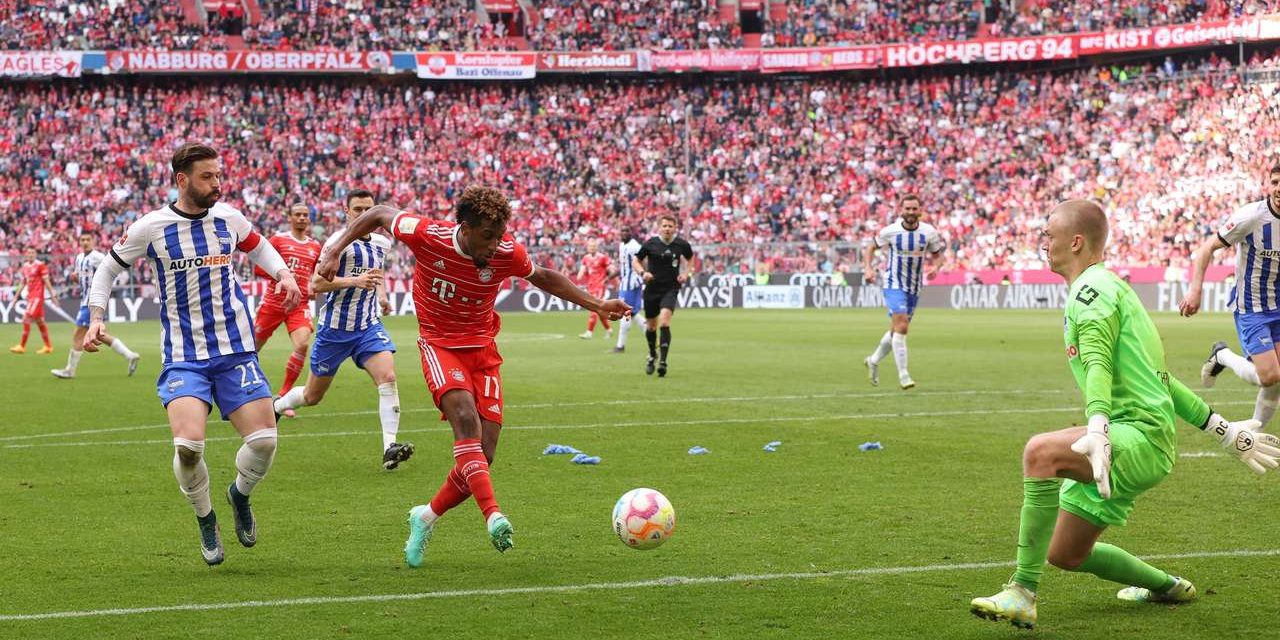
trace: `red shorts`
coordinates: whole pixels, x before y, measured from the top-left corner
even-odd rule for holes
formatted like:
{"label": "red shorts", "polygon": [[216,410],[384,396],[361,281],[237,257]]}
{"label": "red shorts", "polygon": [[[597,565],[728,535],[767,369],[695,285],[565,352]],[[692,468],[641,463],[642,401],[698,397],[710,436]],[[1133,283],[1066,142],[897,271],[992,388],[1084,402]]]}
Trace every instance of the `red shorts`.
{"label": "red shorts", "polygon": [[263,342],[274,333],[279,326],[284,323],[289,334],[300,328],[312,329],[312,322],[310,306],[304,299],[292,310],[287,312],[281,307],[276,306],[260,307],[255,318],[255,334],[259,342]]}
{"label": "red shorts", "polygon": [[419,338],[418,343],[421,353],[423,372],[434,402],[439,408],[444,394],[449,391],[460,389],[470,392],[475,400],[478,413],[481,418],[501,425],[503,405],[501,386],[500,366],[503,361],[495,343],[485,347],[454,349],[430,345],[423,338]]}
{"label": "red shorts", "polygon": [[45,316],[45,306],[43,300],[33,301],[29,299],[27,302],[27,307],[23,319],[26,320],[43,320]]}

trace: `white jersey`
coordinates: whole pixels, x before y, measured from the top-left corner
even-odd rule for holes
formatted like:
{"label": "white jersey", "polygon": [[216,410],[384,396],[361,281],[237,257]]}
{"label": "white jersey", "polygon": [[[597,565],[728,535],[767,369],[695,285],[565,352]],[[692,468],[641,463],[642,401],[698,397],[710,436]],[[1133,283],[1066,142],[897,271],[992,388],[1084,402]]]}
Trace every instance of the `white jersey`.
{"label": "white jersey", "polygon": [[78,254],[74,261],[74,270],[78,278],[82,291],[81,306],[87,306],[94,274],[106,255],[96,250],[86,253]]}
{"label": "white jersey", "polygon": [[618,253],[618,273],[620,290],[633,290],[643,287],[643,280],[640,274],[635,272],[632,259],[642,246],[636,239],[633,238],[624,243],[620,243]]}
{"label": "white jersey", "polygon": [[110,256],[126,269],[137,259],[145,256],[153,260],[160,293],[163,354],[163,363],[200,361],[224,355],[255,352],[253,322],[245,297],[232,267],[232,250],[248,251],[264,240],[254,232],[252,225],[240,211],[223,203],[216,203],[211,209],[195,215],[182,212],[172,204],[144,215],[128,227],[125,235],[110,251]]}
{"label": "white jersey", "polygon": [[916,228],[907,230],[900,220],[880,230],[875,237],[876,248],[888,247],[882,285],[886,289],[898,289],[910,294],[918,294],[923,281],[923,273],[924,261],[927,255],[940,253],[945,247],[945,243],[941,235],[933,226],[920,221]]}
{"label": "white jersey", "polygon": [[[332,329],[347,331],[363,330],[380,321],[380,310],[376,291],[353,287],[334,290],[327,293],[319,314],[319,330]],[[386,255],[391,246],[391,239],[376,233],[365,238],[354,241],[344,249],[339,259],[338,277],[355,277],[373,269],[385,271]],[[344,233],[345,228],[334,233],[324,245],[327,250]]]}
{"label": "white jersey", "polygon": [[1218,237],[1225,245],[1237,247],[1236,284],[1230,301],[1238,313],[1254,313],[1280,311],[1280,222],[1280,212],[1273,211],[1268,200],[1264,199],[1239,207],[1218,230]]}

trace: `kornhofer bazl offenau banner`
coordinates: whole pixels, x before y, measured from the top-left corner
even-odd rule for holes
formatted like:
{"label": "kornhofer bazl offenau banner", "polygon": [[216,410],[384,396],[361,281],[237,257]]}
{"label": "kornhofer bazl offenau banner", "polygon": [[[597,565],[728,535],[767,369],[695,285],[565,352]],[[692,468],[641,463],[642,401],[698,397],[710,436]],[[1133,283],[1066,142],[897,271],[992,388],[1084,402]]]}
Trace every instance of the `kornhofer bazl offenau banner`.
{"label": "kornhofer bazl offenau banner", "polygon": [[530,79],[535,77],[537,66],[537,54],[530,52],[495,52],[473,53],[450,52],[417,53],[417,76],[424,79],[489,80],[507,80]]}

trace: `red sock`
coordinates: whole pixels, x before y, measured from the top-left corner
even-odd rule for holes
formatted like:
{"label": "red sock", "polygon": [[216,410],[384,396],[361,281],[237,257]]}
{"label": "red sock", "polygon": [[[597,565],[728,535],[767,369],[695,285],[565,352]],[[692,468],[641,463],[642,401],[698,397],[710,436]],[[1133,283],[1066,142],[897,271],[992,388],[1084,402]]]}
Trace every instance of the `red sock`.
{"label": "red sock", "polygon": [[470,498],[470,492],[465,481],[459,473],[456,466],[451,469],[444,482],[429,504],[432,512],[439,516]]}
{"label": "red sock", "polygon": [[294,351],[290,357],[286,365],[282,388],[279,395],[283,395],[291,389],[298,378],[302,370],[304,356]]}
{"label": "red sock", "polygon": [[454,452],[456,463],[455,468],[466,483],[486,519],[493,513],[499,511],[491,481],[488,464],[482,449],[480,439],[463,439],[455,441]]}
{"label": "red sock", "polygon": [[20,344],[24,348],[28,340],[29,335],[31,326],[29,321],[23,321],[23,329]]}
{"label": "red sock", "polygon": [[51,348],[51,344],[47,328],[47,325],[41,323],[38,327],[45,347]]}
{"label": "red sock", "polygon": [[597,314],[593,313],[590,313],[587,325],[587,330],[590,332],[594,331],[594,329],[597,323]]}

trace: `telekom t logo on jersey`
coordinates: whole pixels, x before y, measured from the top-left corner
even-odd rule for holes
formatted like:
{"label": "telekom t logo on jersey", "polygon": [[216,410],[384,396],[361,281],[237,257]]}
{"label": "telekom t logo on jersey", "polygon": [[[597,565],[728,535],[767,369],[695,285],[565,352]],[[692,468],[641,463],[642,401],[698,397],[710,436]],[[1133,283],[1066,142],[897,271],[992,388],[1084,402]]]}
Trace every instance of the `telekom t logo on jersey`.
{"label": "telekom t logo on jersey", "polygon": [[434,278],[431,285],[431,289],[432,293],[436,294],[443,303],[448,304],[451,298],[455,297],[456,285],[450,281],[439,278]]}

